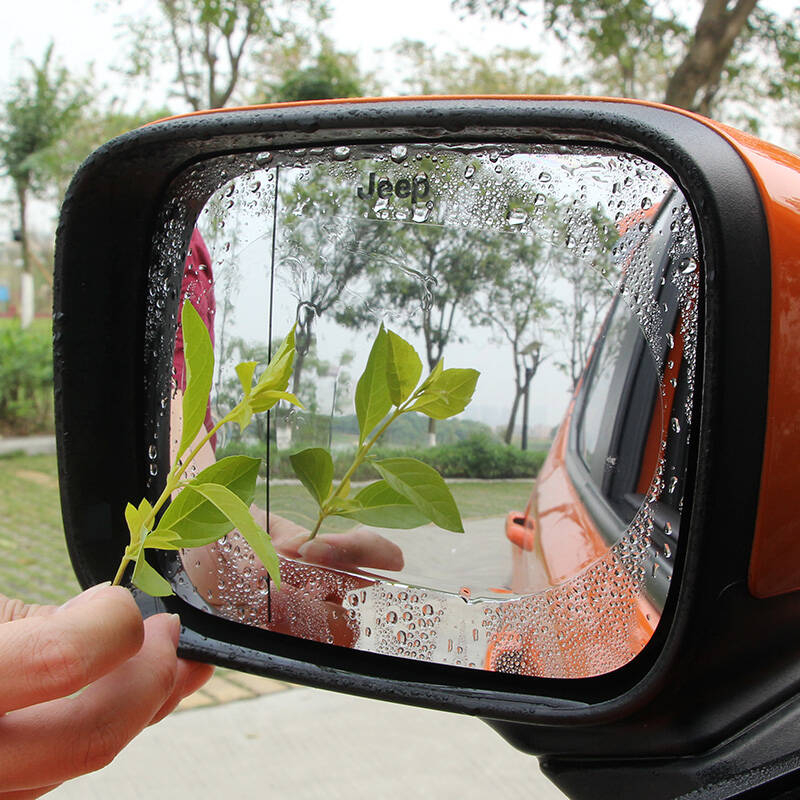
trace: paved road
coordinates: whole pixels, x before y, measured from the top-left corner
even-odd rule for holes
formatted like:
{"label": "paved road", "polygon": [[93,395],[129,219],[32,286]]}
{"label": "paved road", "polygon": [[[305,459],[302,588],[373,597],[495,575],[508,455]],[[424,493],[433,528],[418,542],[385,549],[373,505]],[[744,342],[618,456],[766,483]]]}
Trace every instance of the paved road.
{"label": "paved road", "polygon": [[48,796],[58,800],[202,800],[257,797],[291,800],[354,800],[384,798],[405,798],[443,800],[498,800],[515,797],[531,800],[564,800],[564,796],[540,774],[536,760],[512,749],[484,723],[471,718],[303,688],[294,688],[258,698],[180,712],[144,732],[106,770],[69,782]]}
{"label": "paved road", "polygon": [[53,454],[56,452],[56,446],[55,437],[51,435],[44,435],[40,436],[16,437],[4,437],[0,436],[0,456],[16,454],[34,455]]}

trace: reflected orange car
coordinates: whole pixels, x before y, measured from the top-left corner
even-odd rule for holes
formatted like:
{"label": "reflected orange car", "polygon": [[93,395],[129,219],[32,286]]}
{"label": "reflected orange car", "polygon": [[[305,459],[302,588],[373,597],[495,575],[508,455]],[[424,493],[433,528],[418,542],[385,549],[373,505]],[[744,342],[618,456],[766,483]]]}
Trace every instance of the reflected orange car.
{"label": "reflected orange car", "polygon": [[[653,291],[662,313],[664,335],[660,352],[646,339],[639,320],[623,295],[614,298],[564,419],[537,478],[525,511],[511,511],[504,527],[512,549],[511,591],[526,596],[565,586],[592,571],[615,571],[614,590],[590,580],[547,620],[554,632],[509,624],[490,642],[485,668],[504,672],[509,663],[526,665],[527,674],[583,676],[602,673],[596,654],[612,640],[628,651],[620,654],[620,665],[639,653],[650,639],[661,616],[672,574],[672,562],[678,535],[687,449],[685,436],[678,436],[687,420],[691,388],[690,365],[684,360],[684,340],[694,308],[680,303],[673,276],[680,270],[687,279],[687,263],[696,271],[696,262],[676,244],[672,220],[682,199],[677,192],[652,211],[648,231],[630,244],[626,261],[621,265],[623,281],[633,253],[641,247],[661,256],[653,276]],[[618,227],[623,238],[637,235],[627,219]],[[646,548],[646,554],[627,558],[636,548]]]}

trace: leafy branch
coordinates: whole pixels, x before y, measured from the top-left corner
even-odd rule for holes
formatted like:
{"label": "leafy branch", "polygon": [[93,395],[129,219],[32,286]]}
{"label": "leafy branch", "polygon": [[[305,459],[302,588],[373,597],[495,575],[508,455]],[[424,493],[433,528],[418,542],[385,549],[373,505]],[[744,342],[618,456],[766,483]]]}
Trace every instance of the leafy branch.
{"label": "leafy branch", "polygon": [[[223,425],[234,422],[244,431],[254,415],[268,410],[281,400],[303,407],[294,395],[286,391],[292,373],[295,350],[293,328],[258,379],[254,381],[257,361],[240,363],[235,369],[243,391],[243,399],[209,431],[193,445],[203,427],[214,368],[214,355],[208,331],[194,307],[187,301],[183,306],[182,317],[187,383],[182,402],[182,430],[180,442],[162,492],[153,506],[144,498],[137,507],[128,503],[124,514],[131,536],[113,582],[119,585],[128,566],[133,563],[132,584],[153,596],[173,594],[170,584],[145,559],[146,549],[175,550],[209,545],[237,528],[266,568],[276,586],[280,586],[279,561],[269,536],[253,519],[249,509],[254,496],[260,459],[243,456],[229,456],[205,468],[192,480],[185,480],[185,472],[203,448]],[[156,520],[165,503],[179,489],[178,493],[156,524]]]}
{"label": "leafy branch", "polygon": [[[309,539],[316,537],[326,517],[338,516],[381,527],[409,529],[431,522],[447,530],[463,533],[463,524],[453,497],[441,476],[435,469],[414,458],[390,458],[377,460],[368,455],[373,446],[399,417],[410,412],[418,412],[434,419],[442,420],[460,414],[471,400],[479,374],[475,369],[444,369],[441,359],[421,384],[422,363],[414,347],[396,334],[381,326],[356,389],[355,405],[360,434],[359,447],[352,463],[338,484],[333,486],[334,467],[330,452],[323,448],[308,448],[289,457],[297,476],[319,507],[318,519]],[[368,460],[382,477],[351,496],[351,477],[364,460]]]}

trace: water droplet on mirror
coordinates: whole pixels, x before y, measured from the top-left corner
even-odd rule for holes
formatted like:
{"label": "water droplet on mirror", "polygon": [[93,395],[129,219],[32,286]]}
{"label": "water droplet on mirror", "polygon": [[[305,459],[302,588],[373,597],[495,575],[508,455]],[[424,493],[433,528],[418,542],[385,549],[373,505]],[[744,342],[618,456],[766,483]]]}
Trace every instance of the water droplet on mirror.
{"label": "water droplet on mirror", "polygon": [[552,176],[548,172],[544,171],[540,173],[538,177],[540,182],[548,182],[552,180]]}
{"label": "water droplet on mirror", "polygon": [[676,418],[674,416],[671,420],[671,428],[674,433],[679,433],[681,429],[680,421]]}
{"label": "water droplet on mirror", "polygon": [[420,223],[427,221],[430,214],[430,209],[427,205],[415,204],[413,213],[412,217],[413,221]]}
{"label": "water droplet on mirror", "polygon": [[690,274],[696,271],[698,267],[697,261],[693,258],[684,259],[681,265],[681,274]]}
{"label": "water droplet on mirror", "polygon": [[464,174],[465,178],[472,178],[474,175],[476,170],[474,165],[471,164],[466,167]]}
{"label": "water droplet on mirror", "polygon": [[158,453],[155,445],[151,444],[148,449],[148,456],[153,462],[157,457]]}
{"label": "water droplet on mirror", "polygon": [[151,463],[149,467],[149,474],[154,477],[158,474],[158,469],[157,464],[153,463]]}
{"label": "water droplet on mirror", "polygon": [[255,162],[260,165],[268,164],[272,159],[272,154],[266,151],[262,151],[257,154],[255,158]]}
{"label": "water droplet on mirror", "polygon": [[345,146],[341,146],[334,148],[333,153],[334,159],[340,161],[344,161],[348,159],[351,151],[349,147]]}
{"label": "water droplet on mirror", "polygon": [[396,163],[400,163],[407,158],[407,147],[404,145],[396,145],[391,149],[390,154],[391,159]]}
{"label": "water droplet on mirror", "polygon": [[652,202],[651,198],[647,197],[644,197],[641,202],[641,207],[643,210],[647,210],[651,208],[652,206]]}
{"label": "water droplet on mirror", "polygon": [[527,219],[527,215],[524,211],[517,209],[510,211],[507,218],[508,225],[522,225]]}

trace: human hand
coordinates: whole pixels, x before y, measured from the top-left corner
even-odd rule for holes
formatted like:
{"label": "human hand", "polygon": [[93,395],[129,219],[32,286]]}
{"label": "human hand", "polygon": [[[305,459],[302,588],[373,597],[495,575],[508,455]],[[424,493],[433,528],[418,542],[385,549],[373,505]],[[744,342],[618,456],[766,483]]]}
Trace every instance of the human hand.
{"label": "human hand", "polygon": [[343,533],[321,534],[309,541],[310,532],[301,526],[274,514],[269,515],[269,530],[274,545],[281,555],[291,558],[299,558],[321,566],[343,569],[366,568],[397,571],[404,567],[403,553],[399,546],[369,528],[359,527]]}
{"label": "human hand", "polygon": [[60,606],[28,606],[0,595],[0,800],[26,800],[40,796],[66,780],[105,767],[140,730],[166,716],[182,698],[202,686],[214,672],[212,666],[178,659],[176,652],[181,623],[175,615],[160,614],[143,621],[135,602],[126,588],[98,585]]}

